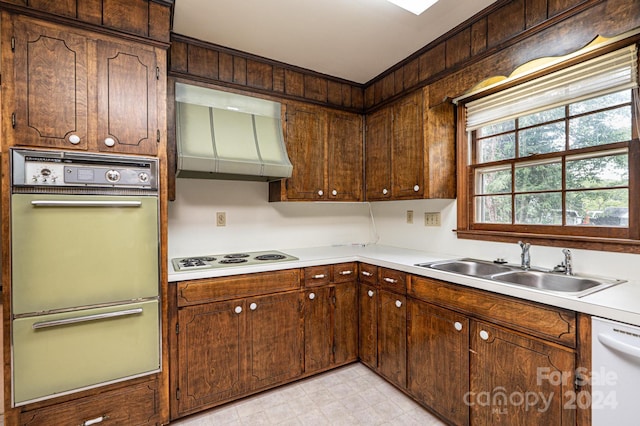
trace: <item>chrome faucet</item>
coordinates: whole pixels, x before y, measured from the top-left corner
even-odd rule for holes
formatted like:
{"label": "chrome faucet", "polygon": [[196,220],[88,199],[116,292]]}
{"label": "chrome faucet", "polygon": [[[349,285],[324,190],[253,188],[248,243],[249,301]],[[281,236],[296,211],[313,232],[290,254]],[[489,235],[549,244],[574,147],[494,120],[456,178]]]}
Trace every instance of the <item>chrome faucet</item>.
{"label": "chrome faucet", "polygon": [[565,268],[565,272],[564,270],[565,275],[573,275],[572,266],[572,260],[571,251],[568,249],[563,249],[562,251],[565,257],[564,264]]}
{"label": "chrome faucet", "polygon": [[522,250],[521,257],[521,265],[522,269],[526,270],[530,269],[531,264],[530,263],[530,243],[525,243],[521,241],[518,242]]}

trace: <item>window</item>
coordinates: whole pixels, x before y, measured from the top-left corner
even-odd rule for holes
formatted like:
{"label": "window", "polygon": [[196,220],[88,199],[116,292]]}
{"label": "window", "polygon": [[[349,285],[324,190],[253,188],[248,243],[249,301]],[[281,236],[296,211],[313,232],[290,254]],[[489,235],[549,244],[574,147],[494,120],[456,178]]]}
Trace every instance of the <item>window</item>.
{"label": "window", "polygon": [[505,240],[530,237],[548,240],[549,246],[557,238],[565,245],[568,239],[602,247],[603,238],[625,245],[639,244],[640,153],[638,134],[640,112],[638,98],[636,45],[603,55],[472,101],[459,107],[467,129],[462,155],[468,171],[461,175],[459,197],[459,237]]}

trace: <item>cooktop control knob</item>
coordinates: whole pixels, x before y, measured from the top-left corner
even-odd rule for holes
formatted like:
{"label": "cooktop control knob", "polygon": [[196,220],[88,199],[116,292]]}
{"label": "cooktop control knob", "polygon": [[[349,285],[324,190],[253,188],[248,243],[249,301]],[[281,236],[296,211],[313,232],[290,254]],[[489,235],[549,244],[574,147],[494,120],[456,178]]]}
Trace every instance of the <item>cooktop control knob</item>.
{"label": "cooktop control knob", "polygon": [[56,183],[57,177],[54,172],[50,169],[45,167],[39,170],[38,173],[33,175],[32,180],[35,183]]}
{"label": "cooktop control knob", "polygon": [[149,177],[148,173],[144,172],[142,172],[138,174],[138,178],[140,182],[145,183],[146,183],[149,181]]}
{"label": "cooktop control knob", "polygon": [[106,177],[107,181],[112,182],[114,183],[119,181],[121,176],[120,174],[121,173],[116,170],[111,169],[106,172]]}

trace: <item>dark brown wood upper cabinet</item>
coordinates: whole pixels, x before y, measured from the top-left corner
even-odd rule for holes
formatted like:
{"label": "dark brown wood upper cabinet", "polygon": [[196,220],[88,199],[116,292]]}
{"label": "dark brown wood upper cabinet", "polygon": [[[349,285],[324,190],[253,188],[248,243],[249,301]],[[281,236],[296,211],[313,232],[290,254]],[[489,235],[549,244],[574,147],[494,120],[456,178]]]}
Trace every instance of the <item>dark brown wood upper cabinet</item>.
{"label": "dark brown wood upper cabinet", "polygon": [[5,132],[9,145],[33,146],[123,153],[157,155],[160,138],[164,138],[164,121],[159,112],[165,110],[158,102],[165,91],[164,51],[139,43],[117,40],[113,38],[22,16],[12,17],[4,12],[3,17],[3,46],[15,45],[13,51],[3,47],[3,75],[9,75],[8,87],[15,87],[14,95],[9,94],[3,107],[5,116],[11,117],[12,131]]}
{"label": "dark brown wood upper cabinet", "polygon": [[418,91],[402,99],[393,106],[391,131],[392,135],[391,152],[392,182],[392,196],[396,199],[422,198],[424,191],[424,144],[423,121],[423,100],[422,91]]}
{"label": "dark brown wood upper cabinet", "polygon": [[391,107],[386,107],[366,116],[365,161],[366,199],[370,201],[387,200],[391,198],[391,154],[390,150],[391,146],[390,140],[391,112]]}

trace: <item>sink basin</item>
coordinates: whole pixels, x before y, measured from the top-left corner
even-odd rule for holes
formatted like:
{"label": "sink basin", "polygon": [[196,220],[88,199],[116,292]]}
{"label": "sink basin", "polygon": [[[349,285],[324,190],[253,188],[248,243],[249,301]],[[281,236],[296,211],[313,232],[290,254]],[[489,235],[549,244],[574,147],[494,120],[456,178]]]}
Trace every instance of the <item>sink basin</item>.
{"label": "sink basin", "polygon": [[444,271],[474,276],[487,276],[506,272],[515,270],[511,267],[490,262],[472,259],[459,259],[430,263],[420,264],[416,265]]}
{"label": "sink basin", "polygon": [[492,275],[490,278],[497,281],[533,288],[540,290],[583,296],[617,284],[623,282],[619,280],[605,280],[605,279],[563,275],[552,273],[536,271],[511,271]]}

